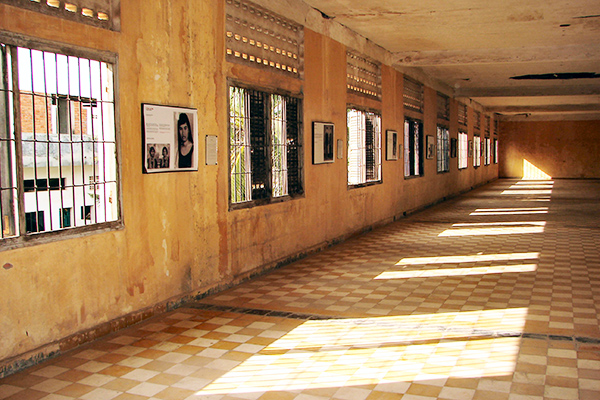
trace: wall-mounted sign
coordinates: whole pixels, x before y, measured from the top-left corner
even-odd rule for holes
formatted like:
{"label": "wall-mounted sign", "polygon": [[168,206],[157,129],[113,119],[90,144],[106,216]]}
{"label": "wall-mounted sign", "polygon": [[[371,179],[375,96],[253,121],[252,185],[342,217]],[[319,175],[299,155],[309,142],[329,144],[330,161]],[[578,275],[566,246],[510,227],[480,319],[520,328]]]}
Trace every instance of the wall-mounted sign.
{"label": "wall-mounted sign", "polygon": [[148,173],[179,171],[198,171],[198,131],[197,110],[188,108],[147,104],[142,104],[143,172]]}

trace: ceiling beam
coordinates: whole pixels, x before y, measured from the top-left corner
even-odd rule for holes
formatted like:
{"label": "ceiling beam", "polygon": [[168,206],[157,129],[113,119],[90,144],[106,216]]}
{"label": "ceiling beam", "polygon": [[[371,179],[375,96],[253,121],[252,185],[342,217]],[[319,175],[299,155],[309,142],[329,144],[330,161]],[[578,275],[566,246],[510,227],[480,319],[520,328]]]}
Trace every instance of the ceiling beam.
{"label": "ceiling beam", "polygon": [[557,104],[555,105],[521,105],[491,106],[485,107],[486,112],[505,113],[525,113],[548,112],[593,112],[600,111],[600,104]]}
{"label": "ceiling beam", "polygon": [[451,66],[481,64],[536,62],[579,61],[600,60],[600,43],[590,43],[582,45],[572,45],[557,47],[537,47],[481,49],[455,50],[397,52],[392,55],[393,65],[417,67],[430,66]]}
{"label": "ceiling beam", "polygon": [[454,97],[465,97],[469,98],[484,97],[495,97],[550,96],[585,95],[595,95],[600,94],[600,83],[596,83],[592,85],[587,85],[551,86],[521,86],[499,87],[463,87],[455,89]]}

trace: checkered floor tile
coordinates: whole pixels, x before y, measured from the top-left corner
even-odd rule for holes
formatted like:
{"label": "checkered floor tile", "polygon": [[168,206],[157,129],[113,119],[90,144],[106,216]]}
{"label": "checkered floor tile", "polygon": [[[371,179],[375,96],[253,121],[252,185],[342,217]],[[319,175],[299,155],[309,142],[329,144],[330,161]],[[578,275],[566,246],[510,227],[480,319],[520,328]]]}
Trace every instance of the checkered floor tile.
{"label": "checkered floor tile", "polygon": [[420,400],[484,400],[600,399],[600,330],[598,321],[600,302],[600,181],[555,181],[523,182],[503,179],[494,183],[211,296],[159,316],[0,380],[0,400],[145,399],[159,400],[226,399],[366,400],[387,399]]}

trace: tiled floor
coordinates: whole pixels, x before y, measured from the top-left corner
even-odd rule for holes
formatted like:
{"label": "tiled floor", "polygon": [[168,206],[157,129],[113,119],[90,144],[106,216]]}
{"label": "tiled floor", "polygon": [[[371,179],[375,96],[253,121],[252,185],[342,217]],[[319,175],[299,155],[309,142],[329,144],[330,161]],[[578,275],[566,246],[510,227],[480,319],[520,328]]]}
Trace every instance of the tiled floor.
{"label": "tiled floor", "polygon": [[600,181],[523,181],[501,180],[477,190],[213,296],[152,319],[0,381],[0,399],[90,400],[127,399],[226,399],[367,400],[386,399],[423,400],[436,399],[477,400],[600,399]]}

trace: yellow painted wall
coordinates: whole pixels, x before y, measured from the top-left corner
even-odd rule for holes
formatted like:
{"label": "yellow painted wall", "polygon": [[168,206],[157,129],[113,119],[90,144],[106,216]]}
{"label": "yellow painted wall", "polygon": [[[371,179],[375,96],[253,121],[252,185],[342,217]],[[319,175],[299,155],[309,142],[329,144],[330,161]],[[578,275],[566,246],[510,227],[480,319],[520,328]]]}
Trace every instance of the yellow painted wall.
{"label": "yellow painted wall", "polygon": [[[36,352],[58,350],[57,341],[135,312],[225,286],[246,275],[381,223],[498,177],[497,164],[476,169],[457,170],[457,158],[450,159],[450,173],[437,174],[435,159],[425,161],[425,177],[404,180],[402,156],[398,161],[383,161],[383,183],[349,190],[345,158],[326,165],[312,165],[311,121],[335,122],[335,139],[346,141],[346,104],[362,102],[382,111],[383,130],[396,129],[402,139],[404,114],[402,102],[403,75],[384,65],[382,102],[370,101],[346,94],[346,46],[321,34],[305,29],[305,81],[290,80],[279,75],[224,62],[224,1],[204,0],[121,1],[121,32],[109,32],[0,4],[0,29],[38,39],[112,52],[118,56],[117,70],[123,229],[77,237],[0,252],[0,271],[0,365]],[[304,197],[271,205],[230,211],[228,201],[227,78],[267,87],[278,87],[304,95]],[[197,108],[201,129],[197,146],[200,155],[198,172],[142,174],[141,102]],[[425,135],[436,135],[435,91],[426,88]],[[204,135],[219,135],[218,166],[204,166]],[[452,101],[451,137],[457,138],[456,102]]]}
{"label": "yellow painted wall", "polygon": [[600,153],[600,121],[587,121],[535,121],[531,122],[513,121],[504,121],[500,123],[500,136],[502,140],[500,155],[500,177],[523,177],[530,174],[529,178],[536,178],[536,172],[540,177],[544,174],[554,178],[600,178],[600,166],[597,161]]}

